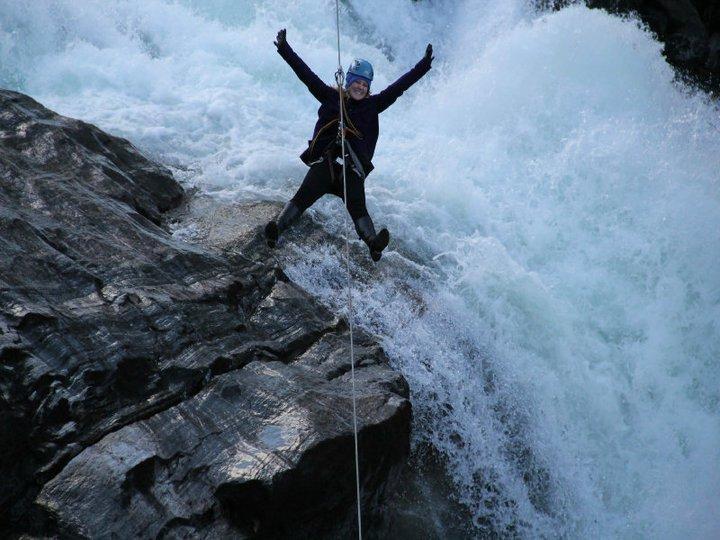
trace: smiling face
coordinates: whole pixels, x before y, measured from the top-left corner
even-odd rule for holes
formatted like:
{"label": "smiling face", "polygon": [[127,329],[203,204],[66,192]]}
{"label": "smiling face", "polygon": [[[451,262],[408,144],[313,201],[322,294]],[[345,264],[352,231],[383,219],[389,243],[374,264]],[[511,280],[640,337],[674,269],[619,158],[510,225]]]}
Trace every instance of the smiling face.
{"label": "smiling face", "polygon": [[368,86],[367,82],[361,79],[358,79],[348,86],[348,92],[351,97],[356,100],[362,100],[367,96],[368,92]]}

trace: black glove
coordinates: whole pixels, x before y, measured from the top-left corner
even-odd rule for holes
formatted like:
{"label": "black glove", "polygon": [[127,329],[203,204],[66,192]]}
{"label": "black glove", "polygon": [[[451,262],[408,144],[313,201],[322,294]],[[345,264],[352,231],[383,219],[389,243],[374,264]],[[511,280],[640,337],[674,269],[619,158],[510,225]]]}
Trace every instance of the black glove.
{"label": "black glove", "polygon": [[426,50],[424,58],[426,61],[431,62],[434,60],[432,44],[428,44]]}
{"label": "black glove", "polygon": [[287,43],[286,36],[286,29],[281,29],[277,34],[276,40],[274,43],[278,48]]}

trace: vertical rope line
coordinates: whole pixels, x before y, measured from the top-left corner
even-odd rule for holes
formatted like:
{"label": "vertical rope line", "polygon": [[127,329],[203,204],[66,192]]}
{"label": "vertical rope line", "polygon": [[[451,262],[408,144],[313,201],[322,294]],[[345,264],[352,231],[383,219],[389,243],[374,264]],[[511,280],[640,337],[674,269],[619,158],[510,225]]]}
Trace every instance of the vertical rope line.
{"label": "vertical rope line", "polygon": [[348,318],[350,335],[352,404],[355,463],[356,491],[358,530],[358,538],[362,540],[362,530],[360,484],[358,439],[357,416],[354,359],[354,322],[352,296],[352,278],[350,270],[349,253],[349,232],[348,217],[349,211],[347,191],[346,172],[345,138],[344,95],[343,91],[344,75],[341,62],[340,37],[339,0],[336,0],[336,19],[338,62],[338,70],[336,74],[336,80],[338,84],[340,117],[339,127],[341,135],[341,145],[344,199],[346,210],[344,221],[345,229],[345,262],[347,278],[347,284]]}
{"label": "vertical rope line", "polygon": [[341,71],[342,69],[341,59],[340,42],[340,30],[339,7],[339,0],[336,0],[336,27],[337,41],[338,63],[338,70]]}

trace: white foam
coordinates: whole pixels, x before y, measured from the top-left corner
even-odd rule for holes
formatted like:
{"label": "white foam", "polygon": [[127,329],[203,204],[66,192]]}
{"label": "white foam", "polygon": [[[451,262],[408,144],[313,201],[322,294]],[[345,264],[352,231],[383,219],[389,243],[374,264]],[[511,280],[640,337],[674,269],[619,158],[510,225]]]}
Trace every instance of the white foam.
{"label": "white foam", "polygon": [[[370,0],[343,8],[343,57],[362,56],[373,62],[377,76],[372,89],[379,90],[420,59],[427,41],[436,44],[435,70],[383,114],[375,170],[368,180],[368,204],[378,223],[388,223],[395,239],[385,265],[409,256],[436,278],[363,279],[355,300],[361,324],[380,334],[392,359],[411,382],[418,438],[430,441],[448,457],[459,496],[482,526],[526,536],[617,537],[712,537],[720,535],[720,425],[718,381],[720,269],[719,135],[716,110],[703,98],[676,84],[657,42],[634,22],[578,7],[539,17],[519,1],[392,3]],[[26,91],[50,107],[125,136],[150,153],[182,169],[184,181],[227,196],[285,198],[292,194],[305,170],[296,157],[309,137],[317,106],[270,44],[278,28],[287,26],[289,40],[312,67],[330,83],[336,65],[334,14],[329,5],[308,1],[261,2],[128,0],[111,6],[98,0],[6,3],[0,11],[0,84]],[[291,276],[341,310],[337,289],[344,282],[335,249],[311,249],[289,269]],[[340,230],[339,205],[333,200],[317,207]]]}

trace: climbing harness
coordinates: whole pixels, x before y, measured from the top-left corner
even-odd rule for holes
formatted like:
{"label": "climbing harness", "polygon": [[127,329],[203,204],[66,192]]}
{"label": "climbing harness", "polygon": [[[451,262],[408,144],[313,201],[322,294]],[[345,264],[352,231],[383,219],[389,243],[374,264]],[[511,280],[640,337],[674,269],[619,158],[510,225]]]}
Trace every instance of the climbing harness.
{"label": "climbing harness", "polygon": [[[337,122],[339,123],[339,119],[333,119],[324,125],[320,128],[315,136],[312,140],[309,146],[309,151],[311,155],[319,138],[326,129],[332,126]],[[362,138],[361,133],[350,122],[350,126],[346,128],[346,129],[358,138]],[[313,164],[317,162],[322,161],[323,157],[322,157],[317,160],[308,164]],[[341,97],[342,100],[342,89],[340,89]]]}
{"label": "climbing harness", "polygon": [[335,75],[336,82],[339,88],[340,110],[340,117],[338,126],[341,142],[344,201],[346,206],[345,221],[345,262],[347,277],[348,319],[350,333],[352,404],[355,463],[356,489],[358,532],[358,537],[362,540],[362,531],[360,485],[358,441],[357,416],[354,363],[354,323],[352,299],[352,278],[350,270],[349,239],[349,233],[348,216],[349,210],[347,193],[346,170],[345,117],[344,98],[342,90],[345,76],[341,65],[339,0],[336,0],[336,18],[338,65],[338,69]]}
{"label": "climbing harness", "polygon": [[356,173],[361,179],[361,180],[365,180],[365,175],[363,167],[361,162],[357,155],[352,148],[352,146],[348,144],[347,147],[347,155],[349,155],[352,161],[353,165],[353,169]]}

